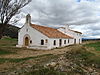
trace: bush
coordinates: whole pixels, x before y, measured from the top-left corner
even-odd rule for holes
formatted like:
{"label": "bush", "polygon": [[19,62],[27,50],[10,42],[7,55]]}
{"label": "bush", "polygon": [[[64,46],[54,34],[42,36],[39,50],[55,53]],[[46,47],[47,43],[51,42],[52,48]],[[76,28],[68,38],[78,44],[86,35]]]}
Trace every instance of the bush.
{"label": "bush", "polygon": [[83,46],[89,47],[93,47],[96,51],[100,51],[100,41],[98,42],[86,44]]}
{"label": "bush", "polygon": [[83,59],[87,59],[94,55],[96,55],[92,53],[88,51],[87,51],[85,47],[81,47],[77,46],[79,47],[72,48],[72,50],[66,53],[66,57],[68,58],[72,58],[75,59],[73,58]]}
{"label": "bush", "polygon": [[86,48],[82,46],[83,47],[76,47],[74,48],[70,51],[65,54],[66,58],[69,59],[78,64],[83,63],[85,65],[89,65],[87,66],[94,64],[98,66],[99,69],[100,67],[100,56],[97,56],[97,55],[86,50]]}

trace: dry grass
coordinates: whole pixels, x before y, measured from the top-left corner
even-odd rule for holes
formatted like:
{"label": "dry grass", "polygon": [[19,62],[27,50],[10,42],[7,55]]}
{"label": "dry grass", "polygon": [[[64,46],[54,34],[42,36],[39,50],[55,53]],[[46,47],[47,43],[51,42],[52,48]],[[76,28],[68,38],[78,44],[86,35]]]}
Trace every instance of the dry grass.
{"label": "dry grass", "polygon": [[[56,57],[58,57],[62,54],[66,53],[66,52],[71,50],[75,52],[77,52],[77,51],[86,49],[86,50],[95,54],[94,56],[91,56],[90,60],[95,63],[95,62],[99,63],[100,62],[99,57],[100,59],[99,55],[100,57],[100,51],[96,51],[95,49],[91,47],[87,47],[84,45],[78,45],[70,46],[62,48],[55,49],[47,51],[48,50],[36,50],[32,49],[20,48],[16,48],[15,46],[17,43],[17,39],[1,39],[0,42],[0,70],[11,69],[12,67],[15,68],[21,66],[23,66],[25,64],[29,64],[33,65],[34,61],[36,65],[37,63],[41,64],[39,63],[43,64],[41,63],[45,62],[43,63],[48,62],[52,60],[56,59]],[[89,54],[87,53],[88,54],[82,54],[84,55],[80,57],[85,57]]]}
{"label": "dry grass", "polygon": [[[39,61],[45,62],[51,60],[51,59],[55,59],[56,57],[56,55],[62,54],[69,50],[69,48],[67,47],[59,49],[49,50],[50,51],[44,50],[36,50],[32,49],[20,48],[16,48],[15,46],[17,43],[17,39],[13,39],[9,38],[10,39],[1,39],[0,42],[0,53],[1,51],[0,60],[0,67],[1,65],[0,70],[3,70],[11,68],[17,66],[15,65],[19,66],[23,65],[20,63],[25,63],[26,62],[31,64],[32,62],[32,65],[34,61],[36,61],[41,62]],[[9,64],[10,62],[10,66]]]}
{"label": "dry grass", "polygon": [[3,39],[1,40],[0,41],[0,51],[2,55],[0,55],[0,58],[23,58],[36,56],[41,55],[48,54],[52,54],[57,55],[58,54],[62,54],[69,50],[69,47],[62,48],[50,50],[49,51],[47,50],[38,50],[23,48],[16,48],[15,45],[17,44],[17,40],[15,39]]}

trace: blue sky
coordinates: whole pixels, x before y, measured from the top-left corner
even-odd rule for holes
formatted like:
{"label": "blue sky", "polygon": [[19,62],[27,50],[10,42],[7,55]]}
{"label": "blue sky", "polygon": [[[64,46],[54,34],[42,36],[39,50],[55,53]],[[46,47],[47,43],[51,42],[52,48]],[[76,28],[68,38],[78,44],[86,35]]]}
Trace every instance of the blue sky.
{"label": "blue sky", "polygon": [[77,2],[86,1],[96,1],[94,0],[76,0]]}
{"label": "blue sky", "polygon": [[75,1],[80,2],[82,0],[77,0]]}
{"label": "blue sky", "polygon": [[100,25],[99,27],[100,23],[100,0],[32,0],[32,2],[21,10],[23,11],[18,15],[14,18],[20,18],[20,20],[17,25],[20,27],[23,25],[24,25],[25,19],[25,17],[28,13],[31,14],[32,18],[32,23],[34,23],[47,26],[51,26],[55,27],[64,26],[66,24],[70,25],[70,28],[80,31],[83,33],[84,37],[89,37],[93,38],[95,37],[99,38],[100,36]]}

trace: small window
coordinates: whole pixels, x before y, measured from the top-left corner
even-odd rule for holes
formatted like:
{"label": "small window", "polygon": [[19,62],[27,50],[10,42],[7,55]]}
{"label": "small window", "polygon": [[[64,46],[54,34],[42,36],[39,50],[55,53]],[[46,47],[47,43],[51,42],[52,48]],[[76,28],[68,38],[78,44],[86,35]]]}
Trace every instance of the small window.
{"label": "small window", "polygon": [[41,42],[41,45],[44,45],[44,40],[42,38]]}
{"label": "small window", "polygon": [[64,40],[64,44],[66,44],[66,40]]}
{"label": "small window", "polygon": [[48,40],[46,38],[45,43],[48,43]]}
{"label": "small window", "polygon": [[28,29],[26,29],[26,32],[28,32]]}
{"label": "small window", "polygon": [[56,40],[54,40],[54,45],[56,45]]}
{"label": "small window", "polygon": [[68,42],[69,44],[69,40],[68,38]]}
{"label": "small window", "polygon": [[32,40],[30,40],[30,44],[32,44]]}

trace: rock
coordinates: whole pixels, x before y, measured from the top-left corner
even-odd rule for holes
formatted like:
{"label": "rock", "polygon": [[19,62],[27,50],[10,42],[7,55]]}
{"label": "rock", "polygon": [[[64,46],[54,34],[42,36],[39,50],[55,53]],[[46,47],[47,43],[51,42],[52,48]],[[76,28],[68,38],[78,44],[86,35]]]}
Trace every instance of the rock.
{"label": "rock", "polygon": [[48,67],[54,67],[58,64],[56,62],[52,62],[45,65]]}
{"label": "rock", "polygon": [[91,68],[88,68],[89,73],[90,72],[91,72],[95,71]]}

